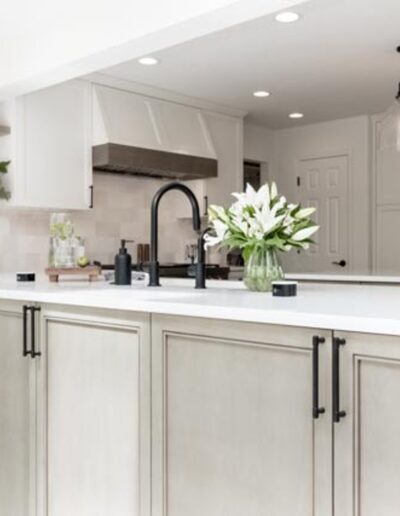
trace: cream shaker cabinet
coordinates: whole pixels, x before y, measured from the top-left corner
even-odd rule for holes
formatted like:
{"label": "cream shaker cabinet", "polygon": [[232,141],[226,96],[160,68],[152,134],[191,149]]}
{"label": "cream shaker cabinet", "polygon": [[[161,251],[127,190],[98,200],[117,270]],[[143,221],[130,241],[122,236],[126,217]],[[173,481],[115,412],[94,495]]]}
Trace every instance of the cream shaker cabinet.
{"label": "cream shaker cabinet", "polygon": [[80,516],[150,516],[150,363],[149,316],[130,313],[79,309],[69,310],[62,307],[29,305],[24,309],[23,304],[6,302],[0,306],[0,514],[7,516]]}
{"label": "cream shaker cabinet", "polygon": [[396,337],[339,332],[335,334],[334,347],[337,351],[339,368],[337,378],[338,393],[336,404],[337,417],[334,426],[335,515],[340,516],[398,516],[400,509],[400,340]]}
{"label": "cream shaker cabinet", "polygon": [[38,455],[40,462],[38,473],[38,516],[111,516],[150,516],[150,371],[149,316],[134,314],[80,310],[76,312],[44,306],[41,313],[41,359],[38,368]]}
{"label": "cream shaker cabinet", "polygon": [[9,103],[0,104],[0,125],[10,127],[10,133],[0,138],[0,160],[10,160],[9,172],[6,178],[8,188],[11,192],[11,200],[3,205],[59,209],[88,209],[92,202],[92,106],[91,102],[92,84],[82,80],[73,80],[22,96]]}
{"label": "cream shaker cabinet", "polygon": [[45,305],[0,301],[0,514],[16,516],[182,516],[271,516],[398,516],[400,504],[400,417],[396,406],[400,396],[400,338],[393,337],[217,320]]}
{"label": "cream shaker cabinet", "polygon": [[244,516],[278,515],[283,516],[327,516],[332,514],[331,410],[330,403],[330,332],[293,328],[222,321],[157,316],[153,318],[152,334],[153,476],[153,516]]}
{"label": "cream shaker cabinet", "polygon": [[[23,308],[22,303],[0,302],[0,514],[10,516],[33,516],[35,500],[36,459],[35,398],[36,363],[29,354],[30,345],[27,341],[28,310]],[[23,314],[25,314],[25,333],[23,322]]]}

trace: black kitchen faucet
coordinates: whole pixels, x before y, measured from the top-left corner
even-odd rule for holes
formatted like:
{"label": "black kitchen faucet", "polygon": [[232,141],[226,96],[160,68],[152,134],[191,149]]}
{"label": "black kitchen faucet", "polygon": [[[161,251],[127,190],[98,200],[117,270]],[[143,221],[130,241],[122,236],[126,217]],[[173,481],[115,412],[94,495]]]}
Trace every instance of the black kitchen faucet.
{"label": "black kitchen faucet", "polygon": [[186,195],[190,202],[192,207],[192,211],[193,229],[198,233],[198,261],[195,265],[195,288],[200,289],[206,288],[205,281],[206,277],[205,268],[204,235],[206,233],[201,231],[201,222],[199,204],[192,190],[182,183],[176,182],[172,182],[160,188],[153,197],[151,208],[151,244],[149,270],[149,286],[160,286],[159,276],[158,247],[158,211],[161,198],[170,190],[176,190],[180,191]]}

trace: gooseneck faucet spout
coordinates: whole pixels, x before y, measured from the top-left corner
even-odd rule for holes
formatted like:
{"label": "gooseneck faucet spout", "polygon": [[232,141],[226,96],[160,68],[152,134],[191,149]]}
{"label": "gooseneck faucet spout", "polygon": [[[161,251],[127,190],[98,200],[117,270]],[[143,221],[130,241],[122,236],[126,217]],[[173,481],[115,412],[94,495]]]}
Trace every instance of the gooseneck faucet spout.
{"label": "gooseneck faucet spout", "polygon": [[199,208],[198,202],[193,192],[184,184],[177,182],[172,182],[160,188],[156,193],[152,201],[151,210],[151,248],[149,270],[150,279],[149,280],[149,286],[160,286],[159,277],[158,246],[158,213],[160,201],[165,194],[171,190],[178,190],[185,194],[191,203],[192,209],[193,229],[199,234],[201,227],[200,209]]}

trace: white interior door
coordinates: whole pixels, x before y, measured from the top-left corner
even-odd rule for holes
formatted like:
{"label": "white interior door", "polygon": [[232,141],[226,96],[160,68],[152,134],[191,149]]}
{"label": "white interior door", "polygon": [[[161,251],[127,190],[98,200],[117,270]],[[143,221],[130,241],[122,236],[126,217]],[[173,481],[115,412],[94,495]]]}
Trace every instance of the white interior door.
{"label": "white interior door", "polygon": [[323,272],[346,273],[349,268],[348,245],[348,230],[349,223],[347,198],[348,170],[348,157],[344,155],[313,159],[299,160],[298,169],[298,200],[304,206],[312,206],[316,208],[316,212],[313,217],[321,228],[314,237],[315,245],[310,246],[310,250],[292,254],[292,266],[290,272]]}

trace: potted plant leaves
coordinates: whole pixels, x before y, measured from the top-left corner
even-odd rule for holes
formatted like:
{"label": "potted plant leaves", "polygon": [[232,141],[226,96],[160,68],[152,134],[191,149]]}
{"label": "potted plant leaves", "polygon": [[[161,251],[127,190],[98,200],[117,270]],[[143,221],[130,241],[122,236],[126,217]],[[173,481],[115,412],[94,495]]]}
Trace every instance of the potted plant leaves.
{"label": "potted plant leaves", "polygon": [[0,161],[0,199],[2,199],[9,200],[11,196],[10,192],[7,190],[3,183],[2,176],[8,172],[8,167],[10,163],[10,161]]}

